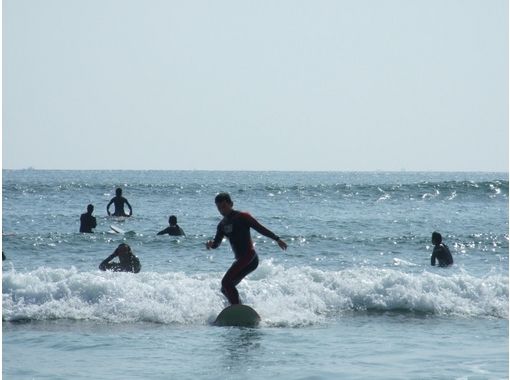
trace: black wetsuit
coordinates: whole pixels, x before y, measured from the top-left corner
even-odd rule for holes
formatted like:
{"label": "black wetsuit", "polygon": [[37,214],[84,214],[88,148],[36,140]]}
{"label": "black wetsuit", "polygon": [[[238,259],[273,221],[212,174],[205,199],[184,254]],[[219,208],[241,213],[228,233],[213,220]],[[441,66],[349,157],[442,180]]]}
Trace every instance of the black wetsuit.
{"label": "black wetsuit", "polygon": [[228,299],[231,304],[240,304],[239,295],[236,286],[244,277],[257,268],[258,264],[258,257],[254,249],[250,233],[250,228],[254,229],[261,234],[277,241],[279,237],[255,220],[250,214],[233,210],[228,216],[224,217],[222,221],[218,224],[216,234],[211,248],[217,248],[221,243],[225,235],[229,240],[235,255],[236,260],[228,270],[222,280],[222,292]]}
{"label": "black wetsuit", "polygon": [[435,264],[436,258],[438,262],[440,267],[445,267],[453,264],[453,258],[449,249],[447,245],[441,243],[435,246],[431,257],[431,265],[435,267]]}
{"label": "black wetsuit", "polygon": [[162,235],[167,234],[173,236],[180,236],[185,235],[184,231],[177,225],[172,225],[174,226],[170,226],[161,231],[156,234],[158,235]]}
{"label": "black wetsuit", "polygon": [[97,227],[95,226],[97,226],[96,218],[89,213],[82,213],[80,219],[80,230],[78,230],[82,233],[93,233],[92,229]]}
{"label": "black wetsuit", "polygon": [[125,213],[124,208],[124,204],[127,204],[130,210],[131,213],[132,211],[131,206],[127,200],[127,199],[121,196],[115,196],[115,197],[111,199],[107,206],[107,211],[108,211],[111,204],[113,203],[114,205],[115,210],[113,214],[113,216],[130,216]]}
{"label": "black wetsuit", "polygon": [[[129,272],[138,273],[141,269],[141,265],[139,259],[135,255],[131,254],[124,254],[120,255],[115,252],[108,257],[99,265],[99,269],[103,271],[109,270],[117,272]],[[120,263],[110,263],[115,257],[119,257]]]}

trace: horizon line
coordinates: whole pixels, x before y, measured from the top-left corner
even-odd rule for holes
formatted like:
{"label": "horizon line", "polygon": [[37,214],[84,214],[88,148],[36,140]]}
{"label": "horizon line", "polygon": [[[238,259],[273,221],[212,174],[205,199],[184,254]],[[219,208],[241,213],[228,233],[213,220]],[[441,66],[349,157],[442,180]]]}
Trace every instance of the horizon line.
{"label": "horizon line", "polygon": [[30,167],[14,169],[10,168],[2,168],[2,170],[13,171],[153,171],[196,172],[289,172],[312,173],[356,173],[360,172],[369,173],[494,173],[509,174],[508,170],[504,171],[498,170],[445,170],[427,169],[423,170],[407,169],[392,169],[388,170],[384,169],[360,169],[356,170],[352,169],[338,169],[322,170],[300,169],[61,169],[36,168],[30,166]]}

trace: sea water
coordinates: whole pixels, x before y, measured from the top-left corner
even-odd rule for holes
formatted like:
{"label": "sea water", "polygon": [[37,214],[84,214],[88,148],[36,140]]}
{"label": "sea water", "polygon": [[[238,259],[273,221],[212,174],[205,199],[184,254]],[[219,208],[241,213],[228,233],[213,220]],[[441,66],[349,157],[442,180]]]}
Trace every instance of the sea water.
{"label": "sea water", "polygon": [[[508,173],[359,173],[152,171],[77,171],[3,170],[3,250],[6,255],[2,271],[3,377],[9,379],[336,379],[508,379]],[[263,320],[258,328],[223,328],[210,324],[227,303],[219,290],[221,278],[234,259],[227,240],[216,250],[206,251],[204,242],[213,237],[220,218],[213,197],[222,190],[231,193],[236,209],[247,211],[289,244],[288,251],[281,251],[274,241],[251,231],[261,265],[238,286],[242,301],[256,309]],[[128,243],[143,264],[140,274],[100,272],[98,266],[122,241]],[[440,231],[456,262],[450,269],[430,266],[431,232]],[[133,207],[132,218],[107,217],[105,208],[119,186]],[[98,224],[94,234],[79,234],[79,217],[89,203],[94,204]],[[173,213],[187,235],[182,237],[157,236]],[[109,225],[119,226],[127,234],[113,234]]]}

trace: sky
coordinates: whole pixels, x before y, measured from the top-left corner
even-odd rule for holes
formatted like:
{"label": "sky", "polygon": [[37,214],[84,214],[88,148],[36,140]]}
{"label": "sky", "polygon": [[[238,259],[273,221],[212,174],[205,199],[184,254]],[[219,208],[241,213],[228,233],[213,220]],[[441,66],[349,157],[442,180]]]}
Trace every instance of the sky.
{"label": "sky", "polygon": [[509,29],[508,0],[277,0],[271,1],[215,0],[2,0],[2,161],[4,169],[82,169],[370,171],[508,171],[509,121]]}

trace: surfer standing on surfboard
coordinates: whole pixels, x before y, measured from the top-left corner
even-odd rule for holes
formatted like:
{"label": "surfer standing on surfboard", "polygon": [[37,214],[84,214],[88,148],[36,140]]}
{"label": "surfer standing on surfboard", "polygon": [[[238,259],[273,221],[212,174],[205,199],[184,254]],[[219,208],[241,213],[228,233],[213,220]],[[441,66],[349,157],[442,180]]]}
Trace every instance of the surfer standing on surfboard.
{"label": "surfer standing on surfboard", "polygon": [[[132,216],[132,208],[127,199],[122,196],[122,189],[117,187],[116,192],[116,196],[110,200],[110,201],[107,206],[107,213],[110,217],[111,214],[109,210],[110,207],[112,203],[114,204],[114,208],[115,208],[113,216],[118,216],[116,217],[123,216]],[[124,204],[128,205],[129,211],[129,215],[126,214],[124,210]]]}
{"label": "surfer standing on surfboard", "polygon": [[225,235],[229,240],[235,255],[235,261],[225,274],[222,280],[222,286],[221,290],[231,304],[240,304],[239,294],[236,287],[242,279],[257,268],[259,262],[258,257],[254,248],[250,233],[250,228],[254,229],[261,234],[276,241],[281,249],[286,250],[288,245],[271,231],[262,225],[247,212],[241,212],[233,209],[233,201],[228,193],[220,193],[215,198],[215,203],[220,214],[224,217],[218,225],[215,238],[206,243],[206,249],[216,249],[221,243]]}

